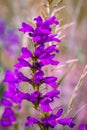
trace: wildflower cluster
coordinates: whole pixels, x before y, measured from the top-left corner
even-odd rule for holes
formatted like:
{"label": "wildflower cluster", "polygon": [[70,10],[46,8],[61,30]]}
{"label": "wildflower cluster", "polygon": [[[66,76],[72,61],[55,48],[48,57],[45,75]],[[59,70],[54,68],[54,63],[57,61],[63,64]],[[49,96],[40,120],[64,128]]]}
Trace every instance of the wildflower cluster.
{"label": "wildflower cluster", "polygon": [[[51,105],[51,103],[55,102],[55,98],[58,99],[60,98],[60,91],[56,89],[57,87],[57,78],[53,76],[46,76],[44,69],[44,67],[48,65],[52,65],[54,66],[59,64],[59,61],[55,60],[55,56],[59,51],[56,46],[56,44],[48,46],[48,42],[52,41],[56,42],[60,42],[61,41],[57,38],[57,34],[52,34],[52,29],[51,25],[53,24],[57,25],[60,23],[56,20],[55,16],[53,16],[44,21],[43,20],[40,16],[36,18],[35,17],[36,24],[36,28],[33,28],[30,24],[22,23],[22,27],[18,30],[28,34],[29,37],[32,38],[33,43],[34,47],[34,51],[32,53],[27,47],[23,47],[21,51],[21,55],[18,59],[18,63],[15,64],[15,68],[13,73],[9,69],[6,73],[6,75],[4,81],[8,83],[8,88],[9,89],[4,92],[4,97],[2,100],[2,104],[6,107],[2,116],[1,123],[4,126],[10,126],[14,124],[17,121],[13,109],[14,104],[16,104],[19,106],[21,105],[22,101],[26,100],[32,103],[34,107],[39,114],[38,118],[30,116],[27,117],[27,120],[25,124],[26,127],[36,124],[38,124],[41,130],[48,130],[50,126],[52,128],[53,128],[58,124],[64,125],[68,125],[71,128],[73,128],[75,124],[72,122],[73,118],[72,117],[68,118],[65,118],[61,117],[64,109],[58,106],[57,109],[56,113],[53,113],[53,109]],[[30,84],[32,86],[33,92],[29,92],[31,93],[21,91],[20,86],[22,82],[26,82]],[[28,67],[31,71],[31,76],[29,77],[25,76],[23,72],[20,69],[24,67]],[[46,86],[52,89],[48,89],[48,91],[44,93],[41,90],[41,88],[45,88]]]}
{"label": "wildflower cluster", "polygon": [[0,48],[2,48],[3,47],[6,52],[11,55],[16,55],[19,50],[20,46],[20,42],[18,34],[12,29],[14,28],[11,28],[7,27],[7,26],[4,20],[2,19],[0,19]]}

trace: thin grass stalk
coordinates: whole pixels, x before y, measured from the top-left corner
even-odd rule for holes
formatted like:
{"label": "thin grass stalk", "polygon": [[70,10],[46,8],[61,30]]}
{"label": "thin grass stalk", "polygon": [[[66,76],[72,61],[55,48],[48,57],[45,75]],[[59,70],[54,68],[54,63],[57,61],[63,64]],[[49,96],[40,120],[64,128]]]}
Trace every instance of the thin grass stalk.
{"label": "thin grass stalk", "polygon": [[80,78],[77,84],[78,85],[76,85],[70,100],[67,110],[65,117],[68,117],[73,107],[77,96],[79,91],[82,86],[82,84],[84,80],[87,75],[87,65],[86,65]]}

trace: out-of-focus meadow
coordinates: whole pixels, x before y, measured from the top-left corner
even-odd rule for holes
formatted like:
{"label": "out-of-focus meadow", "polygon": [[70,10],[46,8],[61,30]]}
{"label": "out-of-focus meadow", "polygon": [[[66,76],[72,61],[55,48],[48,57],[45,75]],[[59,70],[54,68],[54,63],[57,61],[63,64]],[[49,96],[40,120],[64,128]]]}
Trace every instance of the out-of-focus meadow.
{"label": "out-of-focus meadow", "polygon": [[[58,18],[61,22],[61,26],[60,30],[62,30],[60,33],[61,43],[59,46],[60,53],[57,56],[58,60],[59,58],[60,63],[55,69],[49,68],[49,73],[51,73],[58,77],[59,80],[63,76],[64,78],[61,84],[60,83],[61,96],[59,104],[61,104],[65,109],[66,112],[67,108],[67,107],[74,89],[78,82],[85,66],[87,62],[87,0],[64,0],[58,5],[59,7],[57,8],[61,8],[59,12],[57,13],[58,17]],[[21,34],[18,30],[18,28],[22,26],[21,25],[22,21],[29,22],[39,15],[45,15],[43,7],[44,1],[46,2],[46,0],[0,0],[0,21],[2,20],[3,21],[4,20],[6,28],[5,30],[6,36],[4,41],[3,42],[0,38],[0,98],[3,97],[4,84],[2,83],[6,69],[12,69],[17,60],[17,58],[20,54],[21,47],[29,44],[29,41],[25,34]],[[69,115],[71,115],[75,116],[76,113],[76,116],[77,124],[82,123],[87,124],[87,78],[85,78],[78,93],[73,106],[72,110]],[[21,130],[25,130],[29,129],[33,130],[33,128],[24,128],[21,124],[20,129]],[[10,36],[13,43],[10,44],[11,41],[7,41]],[[0,117],[3,111],[0,107]],[[14,41],[14,37],[16,37],[17,41]],[[20,119],[20,123],[24,121]],[[8,130],[12,130],[12,128],[8,128]],[[13,34],[13,38],[11,37],[12,35],[10,34]],[[25,110],[23,114],[26,114]],[[0,27],[0,28],[4,25],[1,25]],[[21,115],[21,116],[23,120],[23,116]],[[77,126],[75,129],[77,130]],[[57,130],[57,128],[54,129]],[[11,32],[8,31],[10,30]],[[3,130],[5,129],[4,127]]]}

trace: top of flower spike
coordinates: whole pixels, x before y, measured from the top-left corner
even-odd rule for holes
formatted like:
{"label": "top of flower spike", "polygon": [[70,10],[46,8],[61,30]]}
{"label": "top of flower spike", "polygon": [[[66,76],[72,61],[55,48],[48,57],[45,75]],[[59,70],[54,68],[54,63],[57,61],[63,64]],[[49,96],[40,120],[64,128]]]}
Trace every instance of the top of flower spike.
{"label": "top of flower spike", "polygon": [[48,25],[56,24],[56,25],[60,23],[54,19],[57,19],[55,18],[57,17],[53,16],[49,18],[45,21],[44,22],[40,16],[38,16],[38,17],[33,19],[36,21],[36,25],[37,27],[44,26],[45,28],[46,25],[50,26]]}
{"label": "top of flower spike", "polygon": [[[39,16],[36,18],[33,19],[36,21],[36,26],[37,28],[42,26],[44,28],[42,29],[47,29],[48,27],[46,26],[49,26],[53,24],[59,25],[58,24],[60,23],[54,19],[57,19],[55,18],[57,17],[53,16],[44,21],[43,20],[41,17],[42,16]],[[19,31],[21,31],[25,33],[25,32],[29,32],[32,31],[33,33],[34,29],[30,24],[26,24],[25,22],[22,22],[22,28],[19,28]],[[49,32],[50,30],[52,28],[49,28]],[[48,30],[47,31],[48,33]]]}
{"label": "top of flower spike", "polygon": [[36,19],[35,17],[34,19],[36,22],[36,28],[34,28],[29,24],[27,24],[23,22],[22,24],[22,28],[19,29],[19,31],[21,31],[25,33],[28,33],[30,37],[32,37],[34,42],[39,44],[42,43],[53,41],[58,42],[59,42],[61,41],[57,38],[56,37],[57,35],[51,33],[52,30],[50,26],[53,24],[54,24],[58,25],[59,23],[56,19],[55,21],[56,17],[54,16],[53,16],[44,21],[43,20],[39,15]]}

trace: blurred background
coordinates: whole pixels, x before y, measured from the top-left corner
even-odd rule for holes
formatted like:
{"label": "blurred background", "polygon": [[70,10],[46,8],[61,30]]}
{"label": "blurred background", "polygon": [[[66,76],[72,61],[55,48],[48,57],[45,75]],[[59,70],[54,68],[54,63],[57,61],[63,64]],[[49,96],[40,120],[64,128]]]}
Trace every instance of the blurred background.
{"label": "blurred background", "polygon": [[[60,40],[62,41],[60,45],[59,44],[60,54],[59,53],[57,57],[59,59],[60,63],[59,69],[57,66],[54,71],[54,75],[56,75],[59,79],[66,73],[67,73],[63,81],[60,86],[61,94],[61,103],[64,107],[66,111],[69,100],[72,94],[74,88],[78,81],[87,62],[87,1],[85,0],[63,0],[58,6],[58,8],[65,6],[58,14],[58,20],[63,19],[61,23],[61,27],[62,26],[66,24],[70,24],[71,25],[63,30],[63,36],[65,33],[65,37],[64,37]],[[2,83],[6,69],[12,69],[17,60],[16,61],[17,58],[20,54],[21,47],[26,45],[28,41],[25,36],[18,31],[18,28],[21,27],[21,23],[24,21],[28,23],[29,21],[33,20],[33,18],[38,16],[44,14],[44,10],[42,10],[43,4],[46,3],[46,0],[0,0],[0,98],[3,97],[4,84]],[[75,102],[75,107],[74,105],[73,110],[70,115],[74,115],[81,107],[87,104],[87,78],[85,78],[84,82],[80,90],[79,90],[77,98]],[[79,124],[80,123],[87,124],[87,107],[86,105],[77,115],[76,119],[78,126]],[[58,0],[54,0],[56,4],[57,1]],[[50,8],[50,9],[52,13],[52,8]],[[1,114],[1,109],[0,111],[0,116]],[[77,125],[75,129],[77,130]],[[28,128],[24,128],[24,130],[27,129]],[[30,129],[33,130],[33,128]],[[65,129],[68,130],[68,128]],[[22,127],[21,130],[23,129]],[[57,129],[56,127],[55,130]]]}

